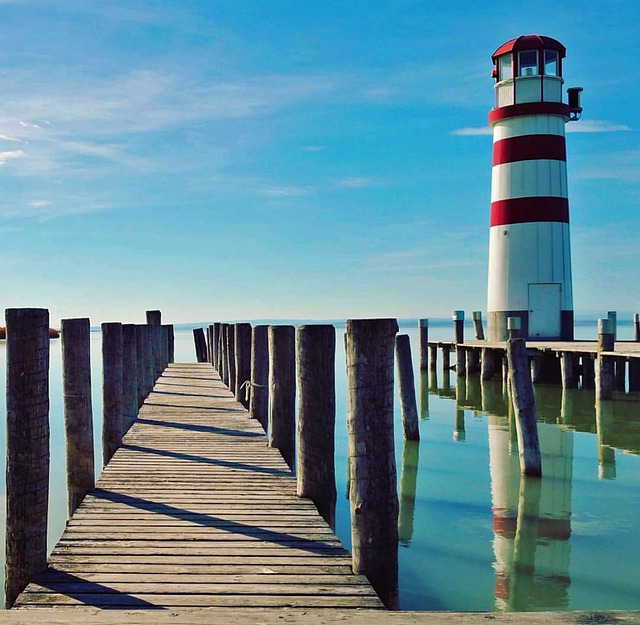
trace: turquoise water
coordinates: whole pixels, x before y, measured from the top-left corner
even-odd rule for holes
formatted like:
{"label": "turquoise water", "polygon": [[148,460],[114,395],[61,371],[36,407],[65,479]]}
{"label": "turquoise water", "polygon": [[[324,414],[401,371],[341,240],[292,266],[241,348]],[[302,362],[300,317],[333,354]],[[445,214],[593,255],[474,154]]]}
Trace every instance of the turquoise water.
{"label": "turquoise water", "polygon": [[[557,387],[539,386],[536,391],[544,476],[542,481],[521,481],[513,430],[501,381],[481,384],[476,376],[468,383],[437,371],[437,380],[415,377],[421,413],[419,445],[403,445],[398,411],[396,441],[400,505],[399,588],[401,608],[428,610],[555,610],[640,609],[640,514],[640,402],[626,398],[608,403],[596,419],[592,391],[563,391]],[[60,357],[60,341],[51,341],[51,481],[49,543],[52,548],[64,529],[66,512]],[[347,547],[350,543],[349,503],[346,497],[346,380],[341,335],[344,329],[338,328],[336,366],[337,386],[336,468],[338,492],[336,532]],[[96,466],[100,467],[100,334],[92,333],[92,370],[96,451]],[[192,331],[176,332],[176,362],[195,362]],[[430,338],[450,339],[451,328],[431,327]],[[4,344],[0,342],[0,383],[4,389],[5,361]],[[417,329],[413,326],[400,329],[411,336],[416,363]],[[631,328],[622,326],[619,333],[620,339],[629,338]],[[584,328],[581,335],[590,339],[593,325]],[[4,471],[4,426],[0,432]],[[0,497],[4,526],[4,491]],[[0,406],[4,425],[4,399]]]}

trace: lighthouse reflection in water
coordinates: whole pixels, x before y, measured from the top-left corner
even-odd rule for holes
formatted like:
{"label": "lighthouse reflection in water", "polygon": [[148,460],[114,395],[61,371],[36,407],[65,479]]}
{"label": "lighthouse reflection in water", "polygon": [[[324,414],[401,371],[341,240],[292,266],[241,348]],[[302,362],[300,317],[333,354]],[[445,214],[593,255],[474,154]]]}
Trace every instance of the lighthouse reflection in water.
{"label": "lighthouse reflection in water", "polygon": [[442,372],[439,363],[438,370],[420,374],[420,444],[402,445],[399,423],[397,433],[400,513],[399,590],[402,609],[481,611],[511,611],[640,609],[640,577],[637,572],[640,553],[640,418],[637,396],[628,395],[595,407],[594,391],[565,389],[551,385],[536,385],[535,392],[543,472],[543,478],[523,478],[520,473],[514,418],[507,386],[500,380],[481,381],[478,375],[457,376],[452,372]]}
{"label": "lighthouse reflection in water", "polygon": [[568,590],[570,583],[571,492],[572,488],[573,433],[549,424],[539,423],[538,431],[545,474],[544,480],[521,475],[513,420],[490,414],[488,428],[494,539],[493,546],[495,557],[495,591],[496,609],[509,610],[528,610],[542,606],[546,609],[566,609],[568,605]]}

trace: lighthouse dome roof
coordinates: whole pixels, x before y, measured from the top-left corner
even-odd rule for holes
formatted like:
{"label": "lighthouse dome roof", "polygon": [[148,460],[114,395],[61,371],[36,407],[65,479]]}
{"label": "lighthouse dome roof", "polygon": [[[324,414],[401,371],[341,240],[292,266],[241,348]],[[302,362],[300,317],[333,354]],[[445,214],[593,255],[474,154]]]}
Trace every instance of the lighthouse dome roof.
{"label": "lighthouse dome roof", "polygon": [[500,46],[492,55],[492,59],[494,62],[497,57],[510,52],[515,52],[523,50],[544,49],[559,51],[561,59],[566,55],[566,48],[558,41],[550,37],[534,34],[529,35],[522,35],[516,38],[510,40]]}

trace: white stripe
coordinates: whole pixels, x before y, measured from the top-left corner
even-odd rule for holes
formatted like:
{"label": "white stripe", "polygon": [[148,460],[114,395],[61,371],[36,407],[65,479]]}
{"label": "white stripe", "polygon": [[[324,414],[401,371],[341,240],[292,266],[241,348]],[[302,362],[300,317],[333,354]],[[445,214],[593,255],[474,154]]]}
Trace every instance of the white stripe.
{"label": "white stripe", "polygon": [[527,115],[508,118],[501,120],[494,124],[493,137],[494,142],[508,138],[527,135],[546,134],[565,136],[565,125],[564,118],[556,115]]}
{"label": "white stripe", "polygon": [[562,161],[542,159],[499,164],[492,167],[491,196],[491,202],[514,198],[546,196],[568,198],[566,163]]}

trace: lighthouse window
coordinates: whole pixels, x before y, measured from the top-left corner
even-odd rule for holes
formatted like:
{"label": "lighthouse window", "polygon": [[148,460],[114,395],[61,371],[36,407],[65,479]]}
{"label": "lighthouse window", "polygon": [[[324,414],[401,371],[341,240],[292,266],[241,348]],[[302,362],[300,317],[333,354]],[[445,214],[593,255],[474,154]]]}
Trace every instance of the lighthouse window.
{"label": "lighthouse window", "polygon": [[512,54],[504,54],[498,58],[498,81],[507,80],[513,78],[512,63]]}
{"label": "lighthouse window", "polygon": [[551,50],[544,50],[544,75],[559,76],[558,67],[558,52]]}
{"label": "lighthouse window", "polygon": [[520,51],[518,55],[519,67],[519,76],[532,76],[538,74],[538,68],[537,51],[535,50]]}

